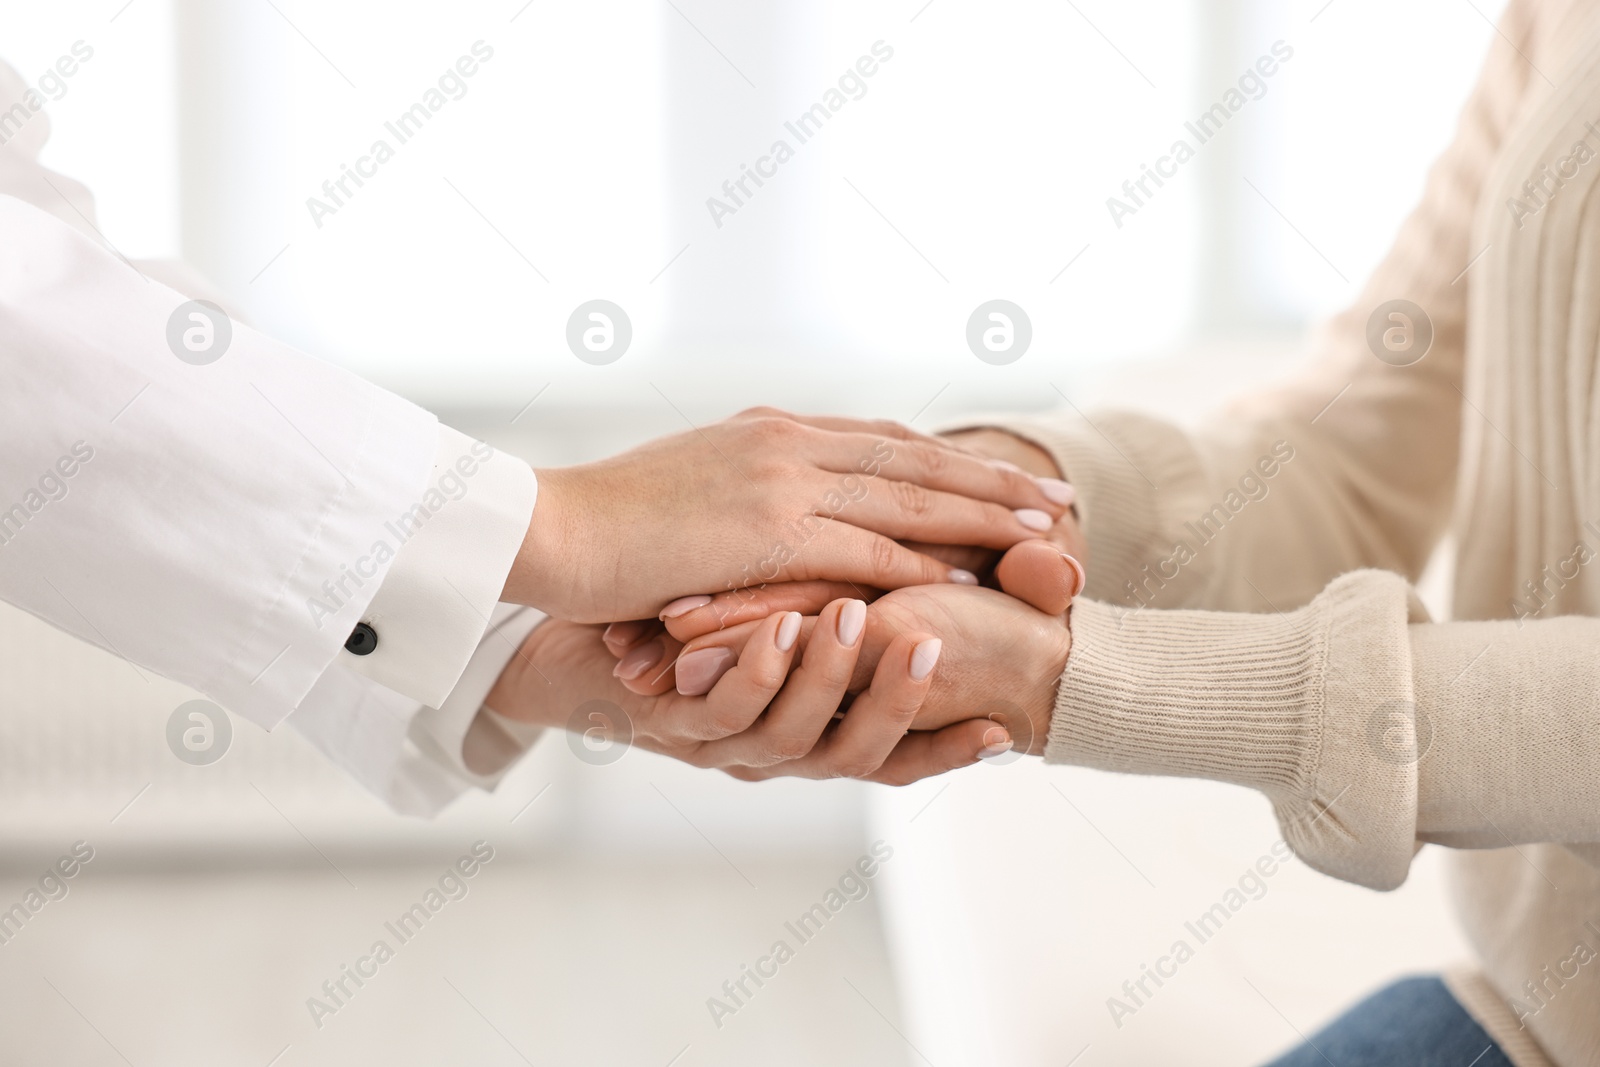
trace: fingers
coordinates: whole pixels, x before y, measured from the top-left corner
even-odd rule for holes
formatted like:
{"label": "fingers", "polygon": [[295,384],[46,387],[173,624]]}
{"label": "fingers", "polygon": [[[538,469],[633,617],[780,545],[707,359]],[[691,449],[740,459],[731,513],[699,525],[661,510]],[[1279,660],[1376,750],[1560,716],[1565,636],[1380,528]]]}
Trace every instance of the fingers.
{"label": "fingers", "polygon": [[856,699],[842,721],[828,752],[838,776],[863,777],[877,770],[909,728],[927,696],[933,673],[942,650],[942,640],[926,634],[896,637],[882,656],[870,687]]}
{"label": "fingers", "polygon": [[[949,450],[976,456],[1004,471],[1035,477],[1047,499],[1059,506],[1070,507],[1076,499],[1075,487],[1064,481],[1054,457],[1035,443],[998,428],[979,427],[936,436],[924,434],[891,420],[866,420],[846,417],[799,415],[771,407],[759,407],[741,413],[739,417],[781,418],[813,428],[841,433],[874,435],[927,448]],[[863,466],[859,458],[849,469],[868,473],[872,465]],[[985,495],[984,499],[1008,501]],[[1008,480],[1012,485],[1020,487],[1014,480]]]}
{"label": "fingers", "polygon": [[[703,636],[764,619],[775,612],[796,611],[809,618],[818,615],[826,605],[842,598],[862,599],[870,604],[883,594],[877,589],[856,583],[809,579],[779,582],[707,596],[685,597],[668,605],[662,614],[667,631],[686,645]],[[913,553],[968,574],[990,574],[1001,554],[991,549],[910,542],[903,546]],[[1031,573],[1018,587],[1024,590],[1038,581]],[[1031,539],[1014,547],[1013,551],[1041,543]],[[619,623],[611,628],[634,627],[635,623]],[[1039,607],[1027,594],[1015,594]],[[964,578],[959,584],[973,584]]]}
{"label": "fingers", "polygon": [[746,732],[707,744],[701,753],[711,765],[767,766],[801,758],[811,751],[845,699],[862,645],[867,615],[864,601],[844,598],[826,606],[816,620],[799,667],[795,669],[757,723]]}
{"label": "fingers", "polygon": [[[1059,481],[1064,476],[1053,456],[1034,441],[994,427],[975,427],[969,429],[954,431],[942,435],[942,440],[965,452],[985,457],[993,462],[1004,463],[1012,467],[1051,481]],[[1068,498],[1076,494],[1056,488],[1057,495]]]}
{"label": "fingers", "polygon": [[923,442],[930,445],[951,447],[939,437],[923,434],[893,420],[871,420],[837,416],[798,415],[771,407],[756,407],[740,413],[736,418],[782,418],[814,428],[840,432],[873,434],[898,440]]}
{"label": "fingers", "polygon": [[1073,557],[1061,551],[1051,542],[1037,539],[1019,543],[1005,553],[996,568],[996,575],[1003,591],[1050,615],[1058,615],[1067,609],[1086,583],[1086,574],[1081,564]]}
{"label": "fingers", "polygon": [[[841,434],[877,436],[912,446],[915,462],[942,465],[946,457],[929,453],[954,452],[966,456],[974,456],[1003,472],[1000,481],[1016,495],[1000,497],[981,492],[976,495],[1015,507],[1031,505],[1016,502],[1027,500],[1030,488],[1025,480],[1032,477],[1048,502],[1064,508],[1075,501],[1075,488],[1059,478],[1054,460],[1037,445],[997,429],[972,430],[956,435],[934,436],[921,433],[891,420],[865,420],[845,417],[798,415],[767,406],[742,413],[740,417],[778,417],[806,426]],[[878,447],[866,453],[856,452],[842,472],[881,473],[872,469],[891,452],[898,456],[900,448],[891,444],[887,450]],[[1021,466],[991,457],[984,448],[971,446],[992,444],[990,438],[1007,443],[1007,451],[1032,461]],[[949,485],[932,486],[958,492],[968,491]],[[958,465],[958,472],[975,470],[967,465]],[[892,471],[880,471],[896,478],[903,476]],[[920,484],[933,485],[918,478],[910,478]]]}
{"label": "fingers", "polygon": [[974,719],[952,724],[936,731],[913,731],[902,738],[876,771],[867,776],[867,780],[889,785],[899,786],[968,766],[982,759],[995,757],[1011,750],[1013,742],[1006,730],[987,719]]}
{"label": "fingers", "polygon": [[1057,479],[1039,479],[1008,463],[1001,464],[952,447],[948,442],[913,439],[890,441],[871,433],[835,433],[818,436],[813,453],[820,466],[846,475],[866,474],[989,502],[1011,509],[1043,510],[1053,519],[1063,513],[1074,496],[1072,486]]}
{"label": "fingers", "polygon": [[845,523],[831,522],[822,525],[816,535],[795,554],[785,567],[783,577],[788,580],[839,579],[856,589],[894,589],[917,585],[953,583],[967,585],[978,585],[977,575],[905,547],[892,538]]}
{"label": "fingers", "polygon": [[773,615],[756,626],[741,653],[725,647],[708,647],[680,658],[676,667],[679,693],[684,697],[706,696],[699,710],[684,726],[687,735],[698,740],[714,740],[744,731],[760,716],[785,683],[798,646],[802,622],[799,613],[787,612]]}
{"label": "fingers", "polygon": [[894,539],[1003,549],[1025,539],[1037,537],[1050,530],[1056,521],[1056,515],[1036,507],[1011,508],[952,492],[927,488],[914,482],[883,479],[860,483],[853,498],[843,502],[829,517]]}
{"label": "fingers", "polygon": [[1001,554],[998,550],[979,547],[906,541],[905,547],[944,562],[950,566],[983,576],[992,574],[993,569]]}
{"label": "fingers", "polygon": [[[847,687],[852,692],[864,690],[869,686],[882,657],[895,637],[907,629],[886,618],[881,611],[868,609],[864,635],[856,652],[854,677]],[[760,620],[741,624],[700,636],[685,643],[680,661],[710,649],[727,649],[735,656],[741,652],[760,624]],[[818,624],[818,618],[804,618],[798,646],[803,654],[808,647]]]}
{"label": "fingers", "polygon": [[655,635],[629,649],[617,662],[613,674],[629,691],[642,696],[656,696],[674,689],[677,683],[675,670],[682,644],[673,637],[658,628]]}
{"label": "fingers", "polygon": [[814,778],[867,777],[878,771],[906,732],[927,696],[942,643],[926,633],[897,636],[885,651],[875,671],[871,686],[854,700],[841,722],[825,731],[823,738],[805,757],[776,765],[772,770],[782,775]]}
{"label": "fingers", "polygon": [[621,658],[632,648],[660,632],[659,623],[655,620],[636,620],[610,623],[602,633],[602,641],[615,657]]}
{"label": "fingers", "polygon": [[701,594],[681,597],[668,603],[659,613],[659,620],[665,622],[701,608],[711,603],[713,599],[710,595]]}
{"label": "fingers", "polygon": [[806,616],[817,616],[829,603],[842,598],[875,599],[876,590],[862,590],[850,583],[818,581],[797,581],[772,584],[720,594],[666,619],[666,627],[676,638],[687,643],[700,636],[762,619],[775,612],[796,611]]}
{"label": "fingers", "polygon": [[[936,731],[916,731],[908,733],[897,743],[878,769],[865,776],[865,780],[893,786],[900,786],[972,765],[980,760],[1000,755],[1012,749],[1013,742],[1004,728],[987,719],[972,719],[952,724]],[[742,780],[751,781],[796,775],[795,763],[779,763],[768,767],[749,767],[739,766],[723,768],[731,775]]]}

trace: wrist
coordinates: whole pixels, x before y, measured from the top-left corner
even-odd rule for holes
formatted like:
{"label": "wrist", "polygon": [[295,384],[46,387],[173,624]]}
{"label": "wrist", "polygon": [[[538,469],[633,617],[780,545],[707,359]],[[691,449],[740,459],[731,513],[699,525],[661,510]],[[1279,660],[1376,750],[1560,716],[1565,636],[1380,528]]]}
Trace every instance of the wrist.
{"label": "wrist", "polygon": [[501,672],[494,685],[484,699],[483,706],[506,718],[538,725],[551,725],[542,713],[549,701],[544,699],[545,694],[529,688],[528,679],[530,675],[538,682],[538,675],[532,670],[540,649],[552,625],[548,619],[528,634]]}
{"label": "wrist", "polygon": [[582,520],[567,506],[571,496],[571,474],[567,469],[536,469],[539,491],[526,533],[508,574],[501,601],[534,607],[558,618],[571,618],[576,602],[575,587],[587,569],[579,554],[579,548],[587,543],[582,531],[572,528]]}
{"label": "wrist", "polygon": [[[1049,740],[1060,687],[1071,651],[1072,637],[1068,624],[1064,621],[1050,638],[1035,643],[1036,651],[1034,667],[1030,674],[1031,683],[1023,689],[1030,696],[1022,710],[1026,723],[1012,730],[1015,751],[1042,756]],[[1019,737],[1019,731],[1027,735]]]}
{"label": "wrist", "polygon": [[990,719],[1008,731],[1016,754],[1042,756],[1049,744],[1060,687],[1071,649],[1071,633],[1063,622],[1022,607],[1028,613],[1023,627],[1015,629],[980,657],[985,668],[966,682],[979,681],[982,687],[963,686],[973,693],[960,709],[947,706],[945,717],[916,722],[916,729],[937,728],[974,714]]}

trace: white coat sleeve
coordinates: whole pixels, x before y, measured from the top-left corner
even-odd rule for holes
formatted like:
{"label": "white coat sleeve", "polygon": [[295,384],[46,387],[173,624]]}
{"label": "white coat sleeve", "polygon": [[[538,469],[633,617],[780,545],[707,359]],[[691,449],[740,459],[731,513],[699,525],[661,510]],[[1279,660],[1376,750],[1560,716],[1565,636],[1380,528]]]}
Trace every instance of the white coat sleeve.
{"label": "white coat sleeve", "polygon": [[[108,247],[94,220],[94,201],[83,186],[38,164],[49,115],[38,111],[20,133],[0,142],[0,597],[101,647],[189,685],[268,728],[295,709],[294,724],[335,760],[403,809],[426,810],[402,799],[441,779],[458,789],[494,781],[465,771],[460,743],[510,652],[542,617],[495,603],[531,516],[537,486],[529,466],[437,423],[429,413],[230,321],[231,338],[212,363],[180,358],[183,306],[193,297],[223,300],[180,263],[131,263]],[[395,716],[422,741],[422,763],[370,742],[392,728]],[[355,622],[370,625],[378,640],[360,657],[345,648]],[[0,109],[19,100],[21,81],[0,62]],[[373,751],[391,751],[390,766],[375,765]],[[503,730],[525,747],[532,734]]]}
{"label": "white coat sleeve", "polygon": [[320,619],[310,609],[332,581],[385,536],[384,524],[422,498],[439,448],[438,422],[428,413],[329,364],[309,358],[236,323],[222,356],[202,366],[178,358],[168,344],[168,322],[187,300],[44,212],[13,197],[0,196],[0,404],[0,597],[123,658],[190,686],[263,727],[272,727],[298,705],[343,647],[389,570],[392,557],[372,565],[370,578]]}

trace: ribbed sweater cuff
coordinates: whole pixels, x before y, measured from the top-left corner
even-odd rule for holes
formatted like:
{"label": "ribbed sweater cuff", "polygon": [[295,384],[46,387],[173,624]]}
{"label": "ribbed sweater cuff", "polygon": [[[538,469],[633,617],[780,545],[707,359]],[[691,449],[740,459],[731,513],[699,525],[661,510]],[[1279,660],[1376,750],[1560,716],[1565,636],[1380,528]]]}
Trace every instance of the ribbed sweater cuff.
{"label": "ribbed sweater cuff", "polygon": [[1044,759],[1121,772],[1207,778],[1257,788],[1272,801],[1287,841],[1309,866],[1378,889],[1401,884],[1415,849],[1416,767],[1389,755],[1389,732],[1404,728],[1411,683],[1407,623],[1410,599],[1403,579],[1385,572],[1363,571],[1342,576],[1305,607],[1289,614],[1251,614],[1199,611],[1125,610],[1085,599],[1072,608],[1073,648],[1060,684]]}
{"label": "ribbed sweater cuff", "polygon": [[1080,599],[1072,611],[1073,648],[1060,684],[1045,759],[1121,772],[1207,778],[1248,786],[1286,801],[1307,791],[1320,725],[1326,646],[1326,618],[1309,607],[1285,616],[1186,611],[1127,610]]}

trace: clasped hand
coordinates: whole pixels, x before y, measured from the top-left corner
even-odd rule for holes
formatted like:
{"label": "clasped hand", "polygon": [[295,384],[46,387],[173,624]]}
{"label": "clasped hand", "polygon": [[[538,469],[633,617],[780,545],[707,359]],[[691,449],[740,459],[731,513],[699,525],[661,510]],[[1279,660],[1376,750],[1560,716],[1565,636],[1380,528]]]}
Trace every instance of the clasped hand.
{"label": "clasped hand", "polygon": [[[1065,612],[1085,581],[1071,491],[1046,453],[1006,433],[979,430],[951,441],[925,437],[894,424],[842,419],[801,419],[764,409],[585,468],[540,473],[540,498],[523,556],[507,585],[507,598],[532,602],[556,617],[535,630],[489,696],[488,705],[504,716],[566,726],[564,714],[597,697],[615,704],[630,720],[633,743],[747,780],[774,776],[851,777],[901,784],[1010,750],[1043,751],[1057,684],[1072,645]],[[552,566],[575,546],[581,565]],[[600,628],[593,622],[655,616]]]}

